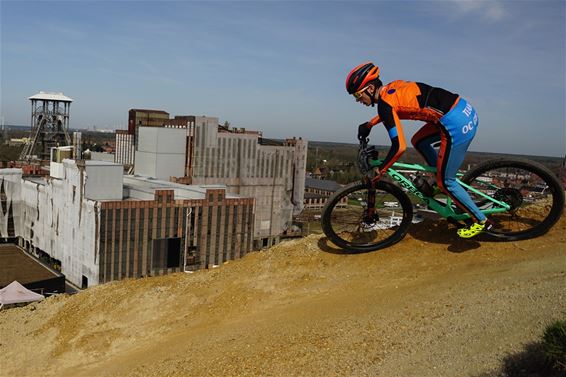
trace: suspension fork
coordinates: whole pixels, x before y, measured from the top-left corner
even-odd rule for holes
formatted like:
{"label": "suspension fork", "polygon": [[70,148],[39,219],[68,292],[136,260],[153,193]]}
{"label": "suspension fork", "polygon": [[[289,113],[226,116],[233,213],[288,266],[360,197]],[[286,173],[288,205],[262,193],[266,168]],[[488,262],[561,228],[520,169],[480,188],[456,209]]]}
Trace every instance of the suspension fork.
{"label": "suspension fork", "polygon": [[364,214],[364,221],[368,222],[369,223],[374,221],[375,214],[376,194],[376,190],[372,183],[374,183],[372,181],[368,179],[366,183],[368,192],[367,197],[367,207]]}

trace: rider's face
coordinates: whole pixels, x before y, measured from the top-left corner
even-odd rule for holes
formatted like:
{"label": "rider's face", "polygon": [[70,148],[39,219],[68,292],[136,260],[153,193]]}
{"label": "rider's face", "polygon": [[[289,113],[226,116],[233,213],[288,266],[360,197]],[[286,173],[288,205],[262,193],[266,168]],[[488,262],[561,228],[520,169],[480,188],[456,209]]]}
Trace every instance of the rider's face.
{"label": "rider's face", "polygon": [[363,91],[359,97],[355,97],[356,102],[358,102],[366,106],[370,106],[372,103],[372,96],[374,88],[373,85],[369,85],[367,89]]}

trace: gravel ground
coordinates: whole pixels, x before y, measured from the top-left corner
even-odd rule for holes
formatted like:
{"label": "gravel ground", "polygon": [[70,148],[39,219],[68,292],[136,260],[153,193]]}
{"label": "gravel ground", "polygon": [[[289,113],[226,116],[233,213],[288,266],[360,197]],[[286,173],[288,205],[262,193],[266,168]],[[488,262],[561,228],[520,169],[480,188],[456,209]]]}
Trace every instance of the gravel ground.
{"label": "gravel ground", "polygon": [[518,360],[539,340],[546,325],[557,319],[566,319],[566,222],[563,218],[546,236],[521,242],[499,243],[458,240],[449,224],[426,221],[414,226],[407,237],[397,245],[382,251],[358,255],[343,255],[319,235],[286,242],[210,271],[125,281],[94,287],[72,296],[52,297],[40,303],[0,312],[0,376],[409,376],[486,376],[511,375],[509,365]]}

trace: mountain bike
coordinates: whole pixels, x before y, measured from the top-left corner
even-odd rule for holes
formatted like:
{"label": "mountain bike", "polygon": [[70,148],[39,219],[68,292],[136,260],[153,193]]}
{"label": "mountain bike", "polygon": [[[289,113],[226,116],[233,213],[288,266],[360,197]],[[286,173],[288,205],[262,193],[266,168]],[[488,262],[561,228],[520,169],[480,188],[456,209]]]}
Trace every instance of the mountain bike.
{"label": "mountain bike", "polygon": [[[375,172],[382,162],[375,146],[368,146],[369,139],[360,142],[358,157],[358,167],[362,175],[361,181],[350,183],[333,194],[325,204],[321,218],[322,231],[335,245],[349,252],[368,252],[391,246],[404,238],[414,218],[414,208],[423,213],[429,212],[446,219],[458,227],[464,226],[472,221],[469,215],[454,205],[450,198],[431,187],[427,176],[434,176],[437,168],[423,165],[396,162],[380,179]],[[564,188],[552,172],[541,164],[523,158],[498,158],[481,163],[465,173],[457,175],[457,180],[468,192],[474,201],[491,223],[491,229],[481,234],[501,241],[516,241],[542,236],[558,221],[564,210]],[[416,199],[414,204],[409,195]]]}

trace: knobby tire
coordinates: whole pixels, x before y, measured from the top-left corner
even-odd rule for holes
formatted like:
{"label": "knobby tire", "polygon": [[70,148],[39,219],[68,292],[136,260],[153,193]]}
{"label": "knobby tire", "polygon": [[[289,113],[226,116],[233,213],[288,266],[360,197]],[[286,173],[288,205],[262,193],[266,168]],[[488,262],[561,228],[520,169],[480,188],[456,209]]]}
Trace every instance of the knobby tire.
{"label": "knobby tire", "polygon": [[[482,181],[494,177],[501,177],[503,172],[515,172],[514,182],[499,182],[500,186],[497,190],[500,194],[502,201],[512,205],[512,209],[506,213],[489,215],[490,220],[497,222],[488,234],[504,241],[512,241],[528,239],[543,235],[558,221],[564,211],[564,188],[554,174],[546,167],[533,161],[516,158],[511,159],[504,158],[485,162],[472,169],[463,176],[461,180],[466,184],[480,186]],[[527,185],[533,183],[528,180],[544,183],[547,187],[546,194],[530,199]],[[518,182],[519,172],[524,178],[522,182]]]}
{"label": "knobby tire", "polygon": [[[368,228],[361,231],[359,224],[363,222],[362,215],[364,206],[362,200],[369,186],[359,181],[351,183],[335,193],[330,197],[323,209],[321,221],[323,231],[329,240],[346,252],[353,253],[360,253],[372,251],[388,247],[400,241],[407,233],[413,217],[413,209],[411,201],[401,188],[388,182],[380,181],[374,186],[377,192],[376,211],[380,217],[380,224],[387,221],[392,222],[395,217],[401,217],[400,224],[379,229],[377,223],[372,230],[372,224],[361,224]],[[386,206],[388,202],[398,204],[393,208]],[[345,196],[349,204],[344,205]],[[356,200],[361,200],[360,204],[356,204]]]}

